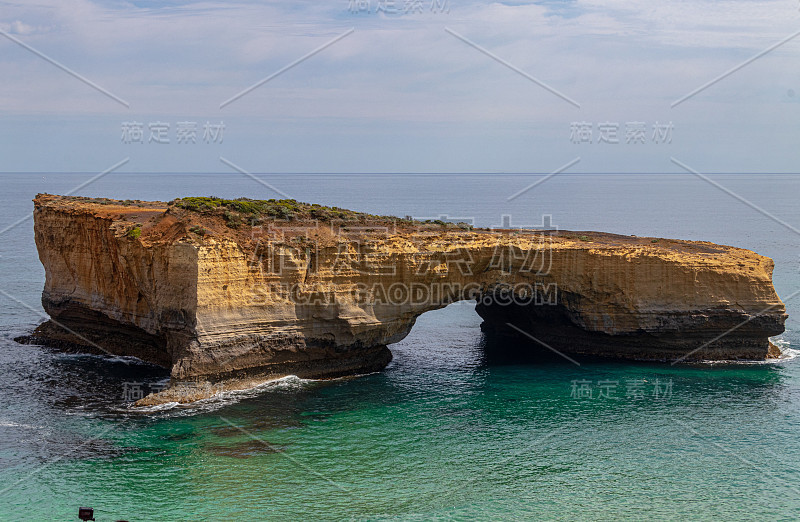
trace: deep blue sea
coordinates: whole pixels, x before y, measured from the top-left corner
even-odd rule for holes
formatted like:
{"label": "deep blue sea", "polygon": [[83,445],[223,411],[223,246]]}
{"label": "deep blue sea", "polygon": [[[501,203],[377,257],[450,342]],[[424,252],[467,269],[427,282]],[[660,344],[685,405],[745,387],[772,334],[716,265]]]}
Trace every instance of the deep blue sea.
{"label": "deep blue sea", "polygon": [[189,406],[148,412],[131,408],[124,391],[131,382],[147,387],[163,381],[168,372],[130,359],[65,354],[12,341],[44,320],[40,300],[45,275],[34,246],[30,201],[38,192],[146,200],[192,195],[267,199],[279,196],[270,186],[296,199],[380,214],[473,221],[476,226],[537,226],[547,214],[553,227],[711,241],[750,249],[775,259],[774,283],[783,298],[800,289],[800,181],[800,175],[715,175],[710,178],[741,199],[692,175],[558,175],[509,202],[509,197],[542,177],[537,175],[366,175],[259,175],[259,182],[241,174],[138,174],[113,172],[75,190],[96,174],[0,174],[0,465],[0,520],[77,520],[77,507],[92,506],[97,520],[429,519],[694,519],[793,520],[800,514],[800,357],[800,297],[787,300],[787,332],[774,340],[786,354],[777,362],[685,364],[618,362],[581,359],[578,367],[529,343],[501,344],[483,338],[473,304],[464,302],[422,315],[408,338],[390,347],[395,359],[382,373],[322,382],[289,378],[252,390]]}

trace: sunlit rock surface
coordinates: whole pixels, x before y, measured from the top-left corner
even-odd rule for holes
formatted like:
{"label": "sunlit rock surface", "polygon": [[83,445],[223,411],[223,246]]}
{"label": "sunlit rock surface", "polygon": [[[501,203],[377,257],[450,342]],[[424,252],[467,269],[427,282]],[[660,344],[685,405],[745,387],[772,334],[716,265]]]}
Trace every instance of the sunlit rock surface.
{"label": "sunlit rock surface", "polygon": [[394,219],[293,202],[199,203],[189,198],[172,202],[134,202],[40,195],[34,200],[35,240],[47,276],[41,302],[51,318],[26,339],[67,349],[135,356],[171,368],[171,388],[141,400],[140,404],[194,400],[223,389],[238,389],[291,374],[306,378],[324,378],[379,371],[392,359],[387,345],[405,338],[420,314],[463,299],[474,299],[488,335],[527,337],[532,349],[636,359],[763,359],[772,353],[768,337],[784,332],[785,310],[771,283],[773,260],[747,250],[712,243],[622,236],[595,232],[475,230],[468,226]]}

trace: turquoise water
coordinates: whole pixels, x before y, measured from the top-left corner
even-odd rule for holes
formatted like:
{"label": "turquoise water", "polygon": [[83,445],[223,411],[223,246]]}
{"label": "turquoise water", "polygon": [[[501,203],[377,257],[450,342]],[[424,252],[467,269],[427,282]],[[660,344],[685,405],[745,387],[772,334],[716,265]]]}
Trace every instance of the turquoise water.
{"label": "turquoise water", "polygon": [[[395,359],[382,373],[321,383],[290,378],[254,390],[189,407],[150,412],[132,409],[123,397],[125,382],[158,383],[167,372],[129,359],[59,354],[41,347],[18,345],[11,339],[38,324],[43,273],[35,254],[30,221],[0,235],[0,306],[0,519],[76,519],[78,505],[94,506],[97,520],[164,520],[298,518],[331,519],[609,519],[613,518],[794,519],[800,510],[800,358],[795,358],[800,305],[789,299],[787,332],[777,340],[788,356],[779,362],[760,364],[710,364],[626,363],[578,358],[579,367],[527,343],[502,344],[483,337],[472,305],[463,302],[422,316],[406,340],[391,346]],[[374,212],[421,216],[472,217],[479,226],[499,224],[504,213],[519,225],[539,224],[546,213],[558,227],[707,240],[750,248],[776,259],[775,287],[784,298],[800,287],[800,236],[693,176],[558,175],[509,205],[505,198],[538,178],[531,176],[282,175],[265,179],[298,199]],[[78,192],[83,195],[165,200],[184,194],[274,197],[267,188],[238,175],[110,175]],[[800,213],[793,198],[800,192],[800,176],[736,176],[715,176],[715,180],[795,227],[800,225]],[[66,192],[91,175],[2,175],[8,204],[0,210],[0,230],[31,210],[29,200],[39,191]]]}

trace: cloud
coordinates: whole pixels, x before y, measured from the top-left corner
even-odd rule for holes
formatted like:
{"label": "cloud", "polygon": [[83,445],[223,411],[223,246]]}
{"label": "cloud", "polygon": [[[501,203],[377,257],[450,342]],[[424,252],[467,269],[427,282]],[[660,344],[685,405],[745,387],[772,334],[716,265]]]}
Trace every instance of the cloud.
{"label": "cloud", "polygon": [[[549,154],[569,156],[575,150],[562,136],[571,121],[678,119],[684,128],[739,125],[738,115],[747,114],[750,133],[769,133],[790,124],[785,92],[800,90],[786,64],[796,62],[800,40],[787,44],[697,96],[676,111],[668,109],[671,102],[796,30],[799,15],[795,5],[783,0],[672,0],[661,2],[638,0],[589,0],[533,2],[449,2],[448,14],[433,12],[425,1],[422,11],[411,14],[376,12],[378,0],[370,0],[370,12],[353,12],[349,0],[277,2],[140,2],[73,0],[69,2],[8,3],[4,7],[0,27],[131,103],[130,111],[6,39],[1,39],[0,72],[6,80],[0,91],[0,113],[23,122],[26,116],[120,121],[131,118],[181,119],[188,116],[227,118],[249,129],[271,129],[278,123],[299,136],[339,127],[368,140],[388,130],[409,136],[434,130],[444,136],[487,129],[529,133]],[[445,32],[447,26],[517,68],[582,103],[579,111],[528,79]],[[219,104],[352,28],[356,32],[271,80],[220,111]],[[299,170],[315,170],[322,162],[302,157]],[[393,156],[386,170],[402,170],[402,158]],[[494,145],[499,156],[509,157],[502,145]],[[453,159],[451,170],[467,167]],[[470,138],[461,146],[475,148]],[[380,165],[378,157],[370,159],[370,165]],[[527,170],[520,159],[516,169]]]}
{"label": "cloud", "polygon": [[47,31],[48,27],[39,27],[27,24],[20,20],[15,20],[9,23],[0,23],[0,30],[10,34],[24,36],[33,34],[39,32],[43,32]]}

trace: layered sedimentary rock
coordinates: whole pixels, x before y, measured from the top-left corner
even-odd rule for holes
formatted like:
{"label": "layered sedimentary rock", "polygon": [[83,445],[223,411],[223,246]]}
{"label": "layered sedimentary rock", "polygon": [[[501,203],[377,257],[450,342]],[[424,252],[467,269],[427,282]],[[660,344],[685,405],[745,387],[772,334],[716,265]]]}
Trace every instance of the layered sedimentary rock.
{"label": "layered sedimentary rock", "polygon": [[784,331],[785,310],[771,283],[772,260],[747,250],[701,242],[632,237],[590,232],[515,230],[475,230],[470,227],[383,218],[295,203],[214,203],[203,208],[176,202],[124,202],[40,195],[35,200],[35,242],[47,275],[41,302],[52,320],[41,325],[30,339],[74,349],[135,356],[171,369],[171,387],[141,404],[200,398],[219,388],[239,388],[291,374],[311,379],[379,371],[392,359],[387,346],[405,337],[420,314],[460,300],[474,299],[488,333],[526,337],[533,347],[567,353],[642,359],[764,359],[770,352],[769,338]]}

